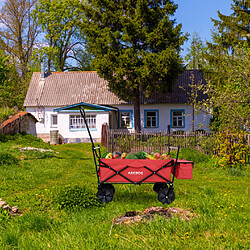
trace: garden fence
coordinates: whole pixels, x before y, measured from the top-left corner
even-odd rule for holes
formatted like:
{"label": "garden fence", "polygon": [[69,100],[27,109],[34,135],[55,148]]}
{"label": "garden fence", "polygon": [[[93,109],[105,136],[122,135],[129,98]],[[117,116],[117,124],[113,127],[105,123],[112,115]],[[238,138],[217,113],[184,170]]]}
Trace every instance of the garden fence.
{"label": "garden fence", "polygon": [[[157,149],[162,153],[167,151],[169,145],[182,148],[193,148],[202,152],[206,154],[217,155],[220,153],[217,146],[217,142],[216,135],[212,133],[196,132],[194,133],[179,131],[172,133],[167,132],[169,131],[157,132],[142,132],[138,133],[120,129],[107,129],[107,136],[106,134],[107,141],[106,145],[108,152],[115,152],[113,151],[132,153],[138,152],[142,150],[150,153]],[[247,150],[242,156],[249,165],[250,161],[250,134],[245,134],[243,140]],[[237,139],[232,136],[231,143],[237,143]]]}

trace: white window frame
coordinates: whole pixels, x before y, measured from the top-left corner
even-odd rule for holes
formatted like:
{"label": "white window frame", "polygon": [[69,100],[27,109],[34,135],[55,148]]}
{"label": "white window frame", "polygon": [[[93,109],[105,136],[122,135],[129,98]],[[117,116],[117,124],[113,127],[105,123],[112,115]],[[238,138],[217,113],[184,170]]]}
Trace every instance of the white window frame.
{"label": "white window frame", "polygon": [[[158,126],[158,121],[159,117],[158,119],[159,111],[157,110],[145,110],[145,128],[158,128],[159,124]],[[151,113],[153,112],[156,114],[152,116],[147,115],[150,113]],[[155,125],[152,124],[155,123]],[[150,123],[149,125],[147,124]]]}
{"label": "white window frame", "polygon": [[[69,126],[70,130],[86,130],[86,126],[84,122],[84,120],[81,115],[75,114],[74,115],[70,115],[69,120]],[[86,114],[86,120],[88,125],[90,129],[96,129],[96,115],[92,114],[88,114],[87,116]]]}
{"label": "white window frame", "polygon": [[[130,110],[121,110],[119,113],[120,125],[119,123],[120,128],[131,128],[133,127],[132,118],[132,111]],[[125,121],[123,125],[122,122],[124,121]],[[124,114],[127,113],[129,114]],[[128,120],[128,124],[127,122]]]}
{"label": "white window frame", "polygon": [[[184,111],[182,110],[172,110],[172,128],[184,128]],[[181,114],[173,114],[176,112],[181,112]],[[176,125],[174,124],[175,122],[176,124]],[[180,124],[182,125],[179,125]]]}
{"label": "white window frame", "polygon": [[[52,114],[51,117],[51,127],[57,127],[58,125],[58,115],[56,114]],[[54,117],[56,117],[56,123],[54,123]]]}

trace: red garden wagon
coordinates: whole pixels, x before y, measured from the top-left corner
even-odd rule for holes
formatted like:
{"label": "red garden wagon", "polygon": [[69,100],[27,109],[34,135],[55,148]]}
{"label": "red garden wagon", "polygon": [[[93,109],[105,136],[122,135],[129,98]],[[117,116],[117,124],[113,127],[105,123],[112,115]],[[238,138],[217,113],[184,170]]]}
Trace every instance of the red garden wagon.
{"label": "red garden wagon", "polygon": [[178,179],[192,179],[192,172],[194,163],[190,161],[178,159],[179,151],[179,147],[173,147],[169,146],[168,155],[172,149],[177,150],[176,158],[174,159],[159,160],[139,159],[102,159],[101,156],[100,147],[95,146],[87,123],[84,108],[80,105],[80,112],[84,120],[92,144],[92,148],[98,183],[98,189],[97,196],[101,202],[107,203],[113,200],[113,198],[115,191],[113,184],[129,184],[140,185],[146,183],[154,183],[153,190],[158,193],[158,200],[164,204],[169,204],[173,202],[175,198],[174,188],[173,185],[175,177]]}

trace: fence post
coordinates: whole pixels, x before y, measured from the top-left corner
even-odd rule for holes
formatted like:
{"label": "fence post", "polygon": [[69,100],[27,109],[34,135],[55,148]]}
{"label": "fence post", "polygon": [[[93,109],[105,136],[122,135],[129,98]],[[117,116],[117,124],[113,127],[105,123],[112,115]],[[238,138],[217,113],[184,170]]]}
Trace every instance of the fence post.
{"label": "fence post", "polygon": [[108,136],[108,125],[109,124],[106,123],[102,124],[101,139],[101,145],[107,148],[108,142],[107,144]]}

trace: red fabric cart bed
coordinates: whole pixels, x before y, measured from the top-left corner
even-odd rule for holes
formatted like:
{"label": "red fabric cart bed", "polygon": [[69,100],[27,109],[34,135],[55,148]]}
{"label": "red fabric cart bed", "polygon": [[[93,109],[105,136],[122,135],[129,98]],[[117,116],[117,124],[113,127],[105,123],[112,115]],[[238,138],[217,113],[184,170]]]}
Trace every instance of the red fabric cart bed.
{"label": "red fabric cart bed", "polygon": [[[99,169],[98,173],[101,181],[105,182],[120,183],[138,183],[136,184],[145,183],[151,183],[171,181],[171,173],[174,174],[174,166],[176,160],[172,159],[162,160],[157,160],[139,159],[135,160],[129,159],[100,159]],[[178,160],[176,167],[175,177],[179,179],[192,179],[193,164],[194,163],[186,160]]]}

